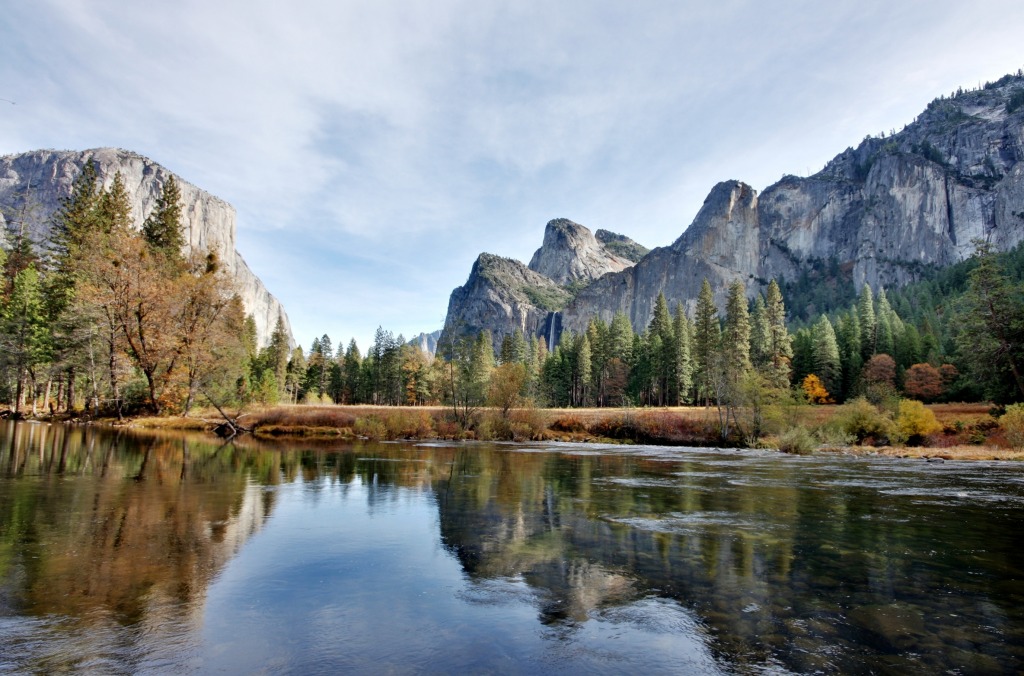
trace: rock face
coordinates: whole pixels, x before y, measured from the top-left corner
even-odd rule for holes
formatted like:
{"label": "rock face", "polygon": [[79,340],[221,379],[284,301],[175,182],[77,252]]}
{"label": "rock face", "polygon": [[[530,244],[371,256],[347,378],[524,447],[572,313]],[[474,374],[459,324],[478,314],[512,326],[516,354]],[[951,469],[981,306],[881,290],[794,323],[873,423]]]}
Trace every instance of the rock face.
{"label": "rock face", "polygon": [[571,294],[551,279],[524,266],[521,262],[484,253],[480,255],[473,266],[466,284],[455,289],[451,294],[446,322],[439,343],[439,350],[444,351],[449,339],[455,336],[477,333],[482,330],[489,330],[496,345],[500,345],[503,338],[519,329],[527,335],[550,332],[555,311],[566,305]]}
{"label": "rock face", "polygon": [[436,354],[438,347],[438,342],[442,333],[441,329],[430,333],[422,332],[406,343],[418,348],[432,357]]}
{"label": "rock face", "polygon": [[529,265],[529,269],[546,276],[557,283],[563,285],[581,281],[590,282],[608,272],[620,271],[632,265],[633,261],[614,254],[607,248],[585,227],[566,219],[554,219],[546,225],[543,244],[535,253]]}
{"label": "rock face", "polygon": [[[15,218],[26,224],[36,242],[45,242],[49,235],[52,215],[60,208],[62,199],[70,195],[72,185],[86,162],[95,162],[101,184],[110,187],[116,172],[120,172],[132,205],[132,221],[140,226],[152,210],[171,172],[147,158],[125,150],[103,148],[83,151],[62,151],[42,150],[0,157],[0,226]],[[259,344],[267,344],[279,318],[283,320],[290,337],[291,329],[283,306],[265,287],[236,250],[236,213],[231,205],[174,175],[182,197],[182,222],[187,250],[215,251],[235,281],[235,287],[243,302],[246,312],[254,316]]]}
{"label": "rock face", "polygon": [[[651,251],[632,266],[595,277],[557,315],[535,325],[523,322],[525,332],[544,333],[553,326],[582,331],[595,314],[609,322],[615,312],[624,312],[638,331],[649,323],[657,295],[662,291],[671,305],[678,301],[691,310],[704,278],[710,282],[722,307],[728,284],[741,278],[752,296],[773,278],[794,279],[815,263],[831,262],[848,271],[856,288],[866,283],[877,289],[910,283],[927,267],[950,265],[967,257],[975,250],[971,240],[983,237],[1003,251],[1024,241],[1024,77],[1019,73],[978,90],[935,101],[906,129],[889,137],[870,138],[838,155],[818,174],[805,178],[787,176],[760,194],[739,180],[719,183],[711,191],[693,223],[672,245]],[[564,255],[542,255],[549,242],[546,232],[544,245],[529,266],[555,281],[584,278],[570,270],[575,258]],[[511,317],[486,316],[481,307],[478,326],[507,325]],[[449,318],[464,314],[464,309],[454,304],[449,307]],[[537,316],[524,307],[518,316]]]}

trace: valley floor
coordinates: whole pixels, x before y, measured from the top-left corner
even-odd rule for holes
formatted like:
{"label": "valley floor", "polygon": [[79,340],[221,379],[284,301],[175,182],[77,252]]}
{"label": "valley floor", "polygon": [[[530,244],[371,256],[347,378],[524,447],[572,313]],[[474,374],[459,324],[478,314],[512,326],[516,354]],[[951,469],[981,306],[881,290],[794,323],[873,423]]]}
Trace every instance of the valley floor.
{"label": "valley floor", "polygon": [[[477,409],[469,411],[470,424],[461,424],[466,412],[438,406],[410,407],[317,404],[273,406],[242,412],[236,420],[256,437],[281,440],[398,439],[422,439],[548,441],[649,444],[683,446],[725,446],[752,445],[736,434],[723,443],[720,434],[719,411],[714,407],[536,409],[512,409],[504,415],[497,409]],[[853,445],[845,440],[830,439],[824,431],[840,406],[797,406],[783,413],[784,419],[769,420],[766,426],[781,431],[798,426],[817,433],[817,452],[949,460],[1024,460],[1024,449],[1012,449],[990,412],[991,404],[929,404],[943,430],[927,436],[921,446]],[[212,429],[222,421],[217,411],[207,410],[185,417],[137,418],[127,423],[133,426],[168,429]],[[778,436],[766,432],[754,444],[766,448],[777,448]]]}

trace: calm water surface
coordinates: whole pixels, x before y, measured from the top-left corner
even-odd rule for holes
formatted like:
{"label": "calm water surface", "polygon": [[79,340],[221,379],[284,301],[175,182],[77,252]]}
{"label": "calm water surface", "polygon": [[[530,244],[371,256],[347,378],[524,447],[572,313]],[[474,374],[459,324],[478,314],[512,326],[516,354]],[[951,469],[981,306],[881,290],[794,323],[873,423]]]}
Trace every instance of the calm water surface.
{"label": "calm water surface", "polygon": [[206,437],[133,434],[26,423],[0,425],[0,672],[195,673],[602,673],[1019,673],[1024,671],[1024,468],[1017,464],[961,463],[831,457],[788,457],[766,452],[563,445],[362,444],[323,448],[219,444]]}

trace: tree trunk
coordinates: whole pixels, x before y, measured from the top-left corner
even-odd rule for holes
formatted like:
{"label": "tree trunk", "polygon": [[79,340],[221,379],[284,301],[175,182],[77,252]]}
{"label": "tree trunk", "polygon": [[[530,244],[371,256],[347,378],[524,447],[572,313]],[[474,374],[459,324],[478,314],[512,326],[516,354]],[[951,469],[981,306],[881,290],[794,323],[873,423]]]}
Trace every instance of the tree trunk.
{"label": "tree trunk", "polygon": [[54,411],[50,401],[53,379],[51,373],[47,379],[44,392],[43,403],[44,409],[48,410],[52,416]]}
{"label": "tree trunk", "polygon": [[66,390],[67,400],[67,405],[66,409],[69,414],[73,414],[74,412],[75,394],[74,389],[75,375],[75,371],[74,367],[69,367],[67,371],[67,386]]}

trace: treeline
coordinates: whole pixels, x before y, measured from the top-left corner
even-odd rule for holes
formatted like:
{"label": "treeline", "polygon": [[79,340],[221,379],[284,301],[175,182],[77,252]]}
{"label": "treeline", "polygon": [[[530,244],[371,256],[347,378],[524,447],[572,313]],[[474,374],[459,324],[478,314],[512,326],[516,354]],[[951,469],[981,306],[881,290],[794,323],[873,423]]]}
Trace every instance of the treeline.
{"label": "treeline", "polygon": [[122,415],[147,410],[157,413],[187,411],[202,396],[225,402],[253,397],[252,376],[258,372],[255,325],[242,306],[214,251],[183,254],[180,191],[173,177],[167,180],[152,212],[142,224],[132,223],[128,194],[120,174],[104,189],[93,164],[87,164],[53,217],[48,242],[31,240],[32,194],[24,195],[19,213],[7,214],[6,246],[0,252],[3,280],[0,290],[0,397],[15,415],[49,413]]}
{"label": "treeline", "polygon": [[364,359],[354,341],[333,355],[329,336],[315,340],[307,356],[298,348],[278,376],[288,401],[313,400],[371,404],[448,404],[463,412],[487,404],[501,408],[527,402],[554,407],[716,405],[727,411],[755,400],[777,399],[793,392],[814,403],[837,403],[864,396],[875,402],[902,395],[922,401],[993,399],[1002,402],[1024,400],[1024,287],[1024,247],[999,255],[983,244],[968,262],[935,273],[927,280],[889,294],[865,286],[852,303],[807,325],[787,325],[787,311],[780,287],[772,280],[763,294],[748,302],[742,281],[731,284],[724,309],[717,308],[710,284],[704,282],[691,318],[678,303],[671,311],[663,295],[658,296],[650,324],[638,334],[621,312],[608,323],[595,317],[582,333],[564,332],[557,346],[548,346],[544,338],[513,332],[495,345],[489,333],[459,337],[453,330],[434,359],[381,328]]}

